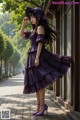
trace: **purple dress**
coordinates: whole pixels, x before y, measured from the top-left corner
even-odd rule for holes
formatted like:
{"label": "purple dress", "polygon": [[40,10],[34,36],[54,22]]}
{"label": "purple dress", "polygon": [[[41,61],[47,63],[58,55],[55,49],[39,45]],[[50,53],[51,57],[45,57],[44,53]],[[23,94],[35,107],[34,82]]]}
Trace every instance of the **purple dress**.
{"label": "purple dress", "polygon": [[[45,46],[45,35],[41,34],[37,34],[36,32],[32,33],[32,36],[31,34],[30,36],[31,32],[27,30],[25,33],[25,38],[27,39],[29,38],[31,42],[31,46],[28,52],[28,56],[27,61],[25,66],[24,81],[24,85],[23,94],[28,94],[36,92],[42,88],[44,88],[49,85],[49,84],[54,82],[54,81],[58,79],[56,78],[61,78],[67,71],[70,66],[71,61],[71,57],[67,56],[63,56],[55,54],[53,54],[46,49]],[[35,60],[37,49],[38,43],[40,42],[44,43],[43,44],[42,50],[40,56],[39,61],[40,59],[40,63],[38,67],[36,67],[34,62]]]}

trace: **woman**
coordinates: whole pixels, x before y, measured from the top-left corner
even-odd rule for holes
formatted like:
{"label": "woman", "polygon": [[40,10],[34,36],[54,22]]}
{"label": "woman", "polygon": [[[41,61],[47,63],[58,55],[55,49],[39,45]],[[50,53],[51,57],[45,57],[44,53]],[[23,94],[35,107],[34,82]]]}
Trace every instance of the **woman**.
{"label": "woman", "polygon": [[[33,115],[40,116],[40,115],[44,115],[44,111],[47,111],[48,107],[45,103],[45,87],[51,83],[53,83],[57,78],[61,78],[67,71],[70,66],[71,59],[72,58],[68,56],[64,56],[53,54],[50,52],[45,48],[45,44],[48,44],[49,42],[50,41],[55,40],[55,36],[58,34],[53,30],[51,29],[48,22],[45,17],[45,15],[42,9],[40,8],[33,8],[27,7],[26,12],[26,16],[23,20],[21,28],[20,35],[21,36],[27,39],[30,38],[31,44],[31,46],[28,52],[28,56],[27,61],[25,67],[24,84],[25,85],[24,88],[23,93],[26,94],[32,93],[36,92],[37,100],[37,109],[35,113],[33,113]],[[32,32],[28,30],[26,32],[24,31],[25,25],[26,25],[28,20],[29,20],[33,28],[33,30]]]}

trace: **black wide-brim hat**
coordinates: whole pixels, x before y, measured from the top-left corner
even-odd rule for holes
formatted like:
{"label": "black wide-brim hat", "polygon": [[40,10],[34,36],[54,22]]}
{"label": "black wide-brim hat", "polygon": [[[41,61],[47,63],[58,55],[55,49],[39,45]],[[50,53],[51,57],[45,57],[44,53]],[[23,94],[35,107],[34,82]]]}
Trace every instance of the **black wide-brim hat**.
{"label": "black wide-brim hat", "polygon": [[31,15],[33,15],[37,17],[38,18],[47,19],[45,17],[45,13],[44,12],[41,8],[37,7],[35,8],[27,7],[25,12],[27,13],[25,13],[28,18],[30,18]]}

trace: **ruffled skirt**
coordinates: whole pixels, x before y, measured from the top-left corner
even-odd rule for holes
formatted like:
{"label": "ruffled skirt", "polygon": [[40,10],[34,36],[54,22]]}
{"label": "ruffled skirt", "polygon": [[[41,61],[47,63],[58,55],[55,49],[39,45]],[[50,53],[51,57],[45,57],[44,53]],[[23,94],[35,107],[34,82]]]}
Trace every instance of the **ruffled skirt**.
{"label": "ruffled skirt", "polygon": [[23,93],[26,94],[32,93],[36,92],[42,88],[44,88],[50,84],[51,83],[52,83],[59,78],[63,77],[63,76],[67,71],[70,66],[71,61],[71,57],[67,56],[63,56],[55,54],[53,54],[45,49],[43,50],[42,51],[40,57],[40,63],[38,67],[36,67],[34,63],[36,55],[36,50],[34,51],[30,51],[28,52],[28,56],[25,68],[24,81],[24,88]]}

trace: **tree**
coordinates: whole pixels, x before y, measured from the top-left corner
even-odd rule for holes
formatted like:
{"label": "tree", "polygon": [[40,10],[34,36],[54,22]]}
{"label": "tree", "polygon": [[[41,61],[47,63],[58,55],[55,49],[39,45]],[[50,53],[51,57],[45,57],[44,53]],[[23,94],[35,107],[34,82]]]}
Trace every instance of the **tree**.
{"label": "tree", "polygon": [[16,73],[16,69],[20,59],[20,54],[16,49],[16,47],[14,51],[14,52],[10,60],[11,63],[13,68],[13,75],[17,74]]}
{"label": "tree", "polygon": [[23,64],[26,62],[24,62],[26,59],[27,53],[30,46],[30,40],[26,39],[28,40],[22,39],[24,38],[19,37],[19,32],[18,31],[12,40],[13,44],[14,42],[14,47],[15,45],[17,49],[20,53],[20,57],[21,56],[20,62]]}
{"label": "tree", "polygon": [[6,46],[4,38],[4,34],[0,29],[0,77],[2,74],[2,56],[4,52]]}
{"label": "tree", "polygon": [[26,46],[24,49],[24,52],[23,57],[22,55],[20,62],[21,60],[21,64],[22,62],[25,66],[26,59],[28,54],[28,52],[30,45],[30,41],[27,41]]}
{"label": "tree", "polygon": [[13,54],[13,47],[12,43],[8,40],[7,41],[7,36],[6,39],[6,48],[2,57],[4,61],[5,67],[5,76],[8,76],[8,62],[10,58]]}
{"label": "tree", "polygon": [[2,6],[3,10],[2,8],[3,12],[6,12],[7,11],[11,13],[12,11],[13,15],[11,16],[12,20],[12,21],[16,22],[18,26],[18,28],[20,28],[21,22],[24,16],[25,16],[25,12],[26,6],[37,7],[42,7],[44,10],[45,0],[4,0],[3,7]]}
{"label": "tree", "polygon": [[0,57],[2,55],[5,49],[5,42],[4,38],[4,34],[0,29]]}
{"label": "tree", "polygon": [[[4,3],[3,0],[0,0],[1,4],[3,1],[2,10],[3,12],[7,12],[2,16],[1,14],[0,16],[0,20],[1,28],[6,34],[6,35],[10,36],[13,32],[14,34],[13,38],[14,37],[12,40],[12,36],[10,40],[15,41],[14,44],[17,48],[18,49],[20,50],[21,59],[20,61],[24,63],[26,63],[23,61],[25,61],[28,49],[29,49],[30,43],[30,42],[19,39],[19,36],[15,34],[14,29],[17,28],[16,31],[20,31],[19,30],[21,26],[21,23],[25,15],[25,10],[27,6],[36,7],[42,7],[44,10],[44,6],[43,8],[45,1],[46,0],[4,0]],[[6,45],[6,52],[5,50],[3,58],[6,64],[7,62],[7,65],[9,61],[10,63],[10,60],[11,56],[10,58],[8,53],[7,55],[8,45]],[[30,24],[27,24],[27,28],[30,28],[31,30],[31,28]],[[8,18],[7,10],[9,14],[10,13],[9,17]],[[11,60],[14,61],[14,58],[15,57],[11,57],[13,58],[13,60]],[[10,19],[11,21],[12,24],[10,24]],[[15,56],[15,54],[13,53],[14,55],[13,56]],[[15,64],[16,63],[18,62],[14,62]],[[12,64],[14,63],[12,61]],[[16,66],[16,65],[12,65],[14,66]],[[5,70],[6,72],[6,69]]]}
{"label": "tree", "polygon": [[7,36],[11,36],[15,35],[15,31],[14,30],[16,29],[16,25],[15,24],[10,22],[10,16],[13,14],[5,13],[3,14],[1,14],[0,17],[0,27],[3,32],[4,30],[4,32]]}

